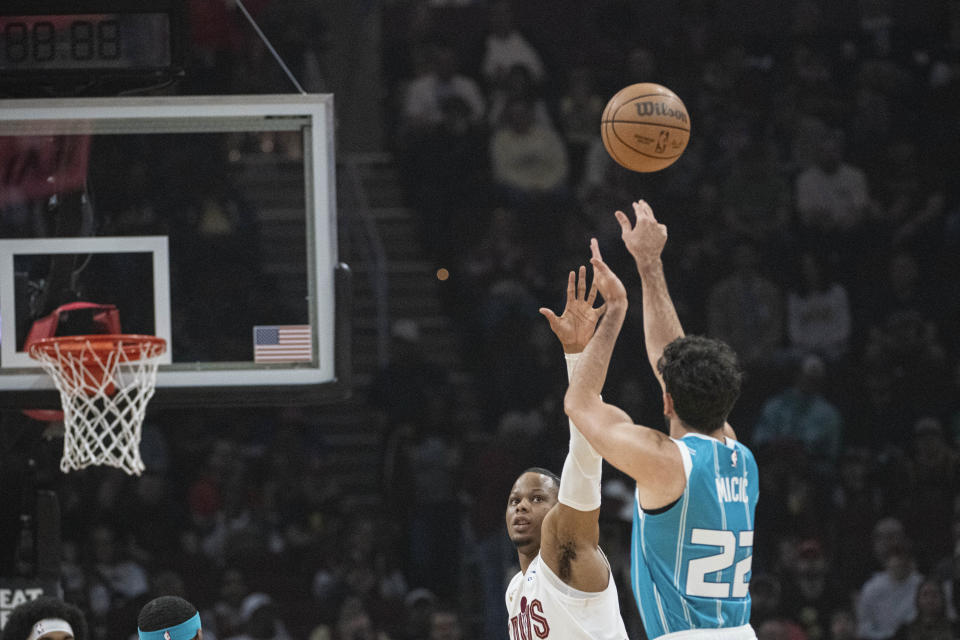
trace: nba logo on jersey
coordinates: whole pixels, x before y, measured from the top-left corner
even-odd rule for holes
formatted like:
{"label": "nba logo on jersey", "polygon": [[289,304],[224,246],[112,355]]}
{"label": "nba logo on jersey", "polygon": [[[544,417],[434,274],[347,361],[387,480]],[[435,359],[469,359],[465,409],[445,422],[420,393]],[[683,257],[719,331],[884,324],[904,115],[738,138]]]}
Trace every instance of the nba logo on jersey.
{"label": "nba logo on jersey", "polygon": [[164,634],[164,640],[172,640],[169,631],[165,631]]}
{"label": "nba logo on jersey", "polygon": [[736,467],[738,458],[736,450],[734,449],[731,454],[731,466]]}

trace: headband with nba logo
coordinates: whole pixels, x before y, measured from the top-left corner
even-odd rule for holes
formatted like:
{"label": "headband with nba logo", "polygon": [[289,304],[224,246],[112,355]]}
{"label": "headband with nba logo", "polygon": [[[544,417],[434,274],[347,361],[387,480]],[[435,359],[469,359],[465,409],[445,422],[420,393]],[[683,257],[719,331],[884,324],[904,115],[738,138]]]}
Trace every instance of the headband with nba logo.
{"label": "headband with nba logo", "polygon": [[138,629],[139,640],[193,640],[201,628],[201,623],[199,611],[193,617],[177,625],[164,629],[149,631]]}
{"label": "headband with nba logo", "polygon": [[57,632],[63,632],[69,634],[70,638],[74,638],[74,632],[70,624],[66,620],[58,618],[46,618],[35,623],[31,630],[31,634],[27,636],[26,640],[37,640],[50,633]]}

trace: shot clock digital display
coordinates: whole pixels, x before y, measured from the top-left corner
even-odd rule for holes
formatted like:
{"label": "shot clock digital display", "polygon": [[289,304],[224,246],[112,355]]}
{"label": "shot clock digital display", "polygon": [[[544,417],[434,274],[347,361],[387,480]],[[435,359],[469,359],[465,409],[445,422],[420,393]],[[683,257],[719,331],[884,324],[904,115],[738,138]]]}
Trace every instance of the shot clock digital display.
{"label": "shot clock digital display", "polygon": [[111,13],[101,14],[0,16],[0,71],[109,69],[142,70],[168,68],[171,63],[171,27],[169,15],[162,13],[148,13],[128,14]]}
{"label": "shot clock digital display", "polygon": [[183,0],[0,0],[0,79],[21,80],[44,78],[131,76],[177,73],[182,67]]}

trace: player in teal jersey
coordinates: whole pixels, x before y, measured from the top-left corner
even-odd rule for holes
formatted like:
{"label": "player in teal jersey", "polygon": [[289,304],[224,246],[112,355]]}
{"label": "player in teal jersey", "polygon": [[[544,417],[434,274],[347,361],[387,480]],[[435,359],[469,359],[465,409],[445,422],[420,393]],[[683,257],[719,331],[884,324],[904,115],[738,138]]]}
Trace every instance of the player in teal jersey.
{"label": "player in teal jersey", "polygon": [[660,255],[667,238],[667,227],[657,222],[650,207],[641,200],[633,204],[636,225],[622,212],[616,212],[625,245],[634,258],[641,280],[646,354],[663,390],[664,414],[669,422],[669,434],[635,424],[624,411],[601,400],[598,382],[603,380],[626,313],[628,299],[622,283],[603,261],[596,239],[590,240],[595,282],[606,303],[606,311],[571,380],[565,399],[565,410],[597,452],[636,481],[631,566],[632,588],[649,638],[743,640],[756,638],[750,623],[749,579],[751,574],[754,514],[758,495],[758,471],[752,452],[739,442],[726,420],[740,392],[741,375],[734,352],[723,342],[697,336],[685,336],[668,291]]}

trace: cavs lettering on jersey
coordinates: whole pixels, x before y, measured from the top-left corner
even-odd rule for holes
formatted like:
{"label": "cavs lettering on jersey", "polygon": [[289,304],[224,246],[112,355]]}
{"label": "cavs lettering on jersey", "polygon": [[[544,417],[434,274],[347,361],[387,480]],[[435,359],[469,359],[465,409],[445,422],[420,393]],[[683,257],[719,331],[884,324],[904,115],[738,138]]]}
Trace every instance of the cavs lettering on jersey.
{"label": "cavs lettering on jersey", "polygon": [[627,640],[627,633],[620,614],[618,593],[612,576],[605,591],[594,593],[578,591],[568,586],[543,563],[539,555],[532,560],[525,573],[519,571],[512,579],[507,589],[505,598],[508,614],[509,636],[511,640],[536,640],[548,638],[552,640]]}
{"label": "cavs lettering on jersey", "polygon": [[743,637],[754,637],[748,624],[750,613],[749,579],[751,571],[754,517],[758,496],[758,469],[752,453],[740,443],[726,438],[725,442],[699,434],[688,434],[681,439],[673,439],[680,451],[687,480],[683,495],[673,505],[644,513],[635,495],[631,561],[632,588],[648,635],[652,639],[666,634],[698,629],[730,629],[742,626]]}

